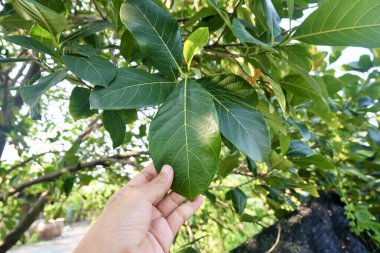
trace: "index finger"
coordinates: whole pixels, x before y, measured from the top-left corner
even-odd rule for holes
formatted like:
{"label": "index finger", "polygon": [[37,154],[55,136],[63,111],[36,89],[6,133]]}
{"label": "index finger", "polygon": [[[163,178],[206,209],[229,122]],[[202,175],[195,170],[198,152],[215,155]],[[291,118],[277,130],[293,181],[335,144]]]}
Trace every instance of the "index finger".
{"label": "index finger", "polygon": [[146,167],[138,174],[134,177],[127,183],[126,187],[133,187],[143,185],[153,180],[158,174],[153,164],[153,162]]}

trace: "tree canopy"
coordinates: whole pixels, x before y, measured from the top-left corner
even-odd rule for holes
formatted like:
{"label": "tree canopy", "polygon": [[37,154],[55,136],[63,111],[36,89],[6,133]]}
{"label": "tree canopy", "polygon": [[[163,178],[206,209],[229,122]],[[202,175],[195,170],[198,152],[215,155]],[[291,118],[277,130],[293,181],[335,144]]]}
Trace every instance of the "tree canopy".
{"label": "tree canopy", "polygon": [[[191,199],[202,193],[207,197],[207,203],[200,213],[180,231],[172,252],[222,252],[230,250],[312,197],[318,197],[318,191],[334,191],[341,197],[353,232],[361,236],[371,250],[380,249],[380,132],[379,128],[380,110],[380,6],[377,0],[278,0],[92,0],[88,1],[44,0],[2,0],[0,15],[0,94],[1,98],[0,131],[0,252],[27,238],[23,234],[40,212],[47,218],[66,217],[67,222],[96,217],[109,196],[151,159],[159,171],[165,163],[173,166],[175,174],[172,190]],[[352,62],[343,62],[341,57],[351,53]],[[354,55],[358,50],[351,47],[367,48],[362,55]],[[6,156],[11,150],[15,151],[16,160]]]}

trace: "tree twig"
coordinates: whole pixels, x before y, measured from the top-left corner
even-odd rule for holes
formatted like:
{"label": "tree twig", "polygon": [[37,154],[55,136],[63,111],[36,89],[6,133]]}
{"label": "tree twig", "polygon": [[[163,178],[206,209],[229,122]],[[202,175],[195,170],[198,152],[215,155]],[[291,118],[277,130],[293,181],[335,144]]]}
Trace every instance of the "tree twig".
{"label": "tree twig", "polygon": [[45,182],[50,182],[54,181],[58,179],[63,175],[67,174],[71,174],[85,169],[92,169],[98,166],[106,166],[110,163],[114,162],[117,160],[123,160],[128,159],[132,157],[137,157],[146,154],[146,152],[131,151],[121,155],[114,156],[102,158],[89,162],[83,163],[79,163],[73,166],[66,167],[59,170],[42,176],[23,183],[15,187],[10,189],[5,193],[0,195],[0,201],[4,201],[8,197],[20,193],[27,188],[31,186]]}

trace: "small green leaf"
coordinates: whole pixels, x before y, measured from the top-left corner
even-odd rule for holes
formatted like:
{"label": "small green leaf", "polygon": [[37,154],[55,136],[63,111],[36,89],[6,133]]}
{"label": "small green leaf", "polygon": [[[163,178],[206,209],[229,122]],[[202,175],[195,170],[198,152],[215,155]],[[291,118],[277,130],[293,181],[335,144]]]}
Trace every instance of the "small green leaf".
{"label": "small green leaf", "polygon": [[20,88],[20,93],[23,100],[29,107],[33,107],[37,105],[42,95],[53,86],[65,79],[66,73],[68,73],[64,70],[60,70],[62,71],[55,72],[47,76],[43,77],[34,85],[28,86],[24,86]]}
{"label": "small green leaf", "polygon": [[95,56],[88,58],[69,55],[64,55],[63,58],[67,68],[77,76],[82,79],[99,86],[107,87],[114,78],[116,74],[116,67],[110,62],[106,59],[99,56]]}
{"label": "small green leaf", "polygon": [[246,207],[247,201],[247,197],[243,191],[238,188],[236,188],[226,193],[226,200],[232,200],[233,206],[235,210],[240,216],[243,215],[244,211]]}
{"label": "small green leaf", "polygon": [[36,23],[35,23],[29,33],[30,37],[37,40],[46,46],[53,47],[53,48],[57,47],[57,45],[55,37],[48,31]]}
{"label": "small green leaf", "polygon": [[131,62],[130,61],[134,55],[136,53],[137,49],[134,38],[133,37],[131,33],[127,30],[125,30],[122,36],[121,41],[120,48],[121,46],[120,52],[121,54],[127,62]]}
{"label": "small green leaf", "polygon": [[272,80],[270,80],[270,84],[276,97],[279,104],[285,116],[286,114],[287,116],[286,109],[286,99],[283,91],[280,85],[276,82]]}
{"label": "small green leaf", "polygon": [[22,8],[29,17],[53,35],[56,35],[64,31],[67,26],[67,21],[64,15],[56,12],[33,0],[17,0],[18,5],[22,7]]}
{"label": "small green leaf", "polygon": [[215,175],[217,168],[221,143],[220,134],[218,124],[218,117],[212,99],[205,89],[193,80],[185,79],[172,92],[161,107],[152,122],[150,128],[150,145],[149,150],[156,168],[159,170],[166,164],[172,165],[175,173],[172,190],[192,200],[207,189]]}
{"label": "small green leaf", "polygon": [[274,151],[272,151],[269,157],[269,163],[271,167],[272,168],[274,169],[287,171],[291,168],[293,167],[293,163],[290,161],[285,159],[279,155]]}
{"label": "small green leaf", "polygon": [[154,3],[149,0],[128,0],[121,5],[120,13],[121,19],[124,24],[131,33],[137,42],[141,51],[148,57],[154,66],[165,74],[171,77],[176,75],[174,69],[181,69],[183,54],[181,35],[177,21],[173,16]]}
{"label": "small green leaf", "polygon": [[187,39],[184,44],[184,58],[188,66],[188,70],[190,70],[192,60],[194,56],[195,55],[208,43],[209,39],[209,31],[207,27],[200,27],[190,35]]}
{"label": "small green leaf", "polygon": [[380,41],[378,38],[380,31],[380,20],[377,15],[380,11],[380,6],[378,0],[355,0],[347,4],[347,0],[327,0],[300,25],[292,38],[306,43],[319,45],[340,46],[354,46],[372,48],[380,47]]}
{"label": "small green leaf", "polygon": [[290,157],[308,157],[313,155],[314,154],[312,150],[303,142],[299,140],[292,140],[291,143],[289,151],[287,152],[287,156]]}
{"label": "small green leaf", "polygon": [[64,47],[64,52],[68,54],[80,55],[83,56],[88,57],[92,57],[96,55],[97,53],[95,48],[91,45],[82,45],[75,44],[71,45]]}
{"label": "small green leaf", "polygon": [[314,154],[314,155],[303,157],[292,158],[291,161],[298,165],[303,166],[315,165],[317,168],[321,169],[334,170],[335,168],[334,164],[332,164],[330,160],[324,156],[319,154]]}
{"label": "small green leaf", "polygon": [[292,20],[294,11],[294,0],[287,0],[288,16],[290,20]]}
{"label": "small green leaf", "polygon": [[119,115],[117,111],[104,111],[103,114],[102,119],[105,129],[107,130],[111,137],[113,144],[113,148],[116,148],[124,143],[126,128],[125,124],[123,120]]}
{"label": "small green leaf", "polygon": [[92,22],[85,25],[75,31],[64,39],[62,42],[76,41],[76,40],[87,37],[98,32],[102,31],[106,29],[109,29],[113,27],[112,24],[107,21],[102,20],[98,20],[93,22]]}
{"label": "small green leaf", "polygon": [[90,110],[89,95],[90,97],[91,90],[85,88],[79,87],[75,87],[72,92],[70,98],[69,111],[71,115],[74,119],[76,121],[80,119],[84,119],[89,117],[96,113],[98,111],[96,110]]}
{"label": "small green leaf", "polygon": [[265,28],[265,30],[269,31],[270,39],[267,41],[270,41],[272,45],[273,45],[277,38],[281,37],[281,33],[280,22],[281,20],[272,2],[272,0],[260,0],[258,1],[254,1],[253,6],[254,11],[256,18],[261,25]]}
{"label": "small green leaf", "polygon": [[34,51],[43,53],[54,56],[54,49],[43,44],[37,40],[33,38],[25,36],[8,36],[4,37],[4,39],[10,42],[26,48],[34,50]]}
{"label": "small green leaf", "polygon": [[310,184],[306,184],[308,185],[301,186],[301,189],[306,192],[307,192],[312,196],[316,198],[319,198],[320,196],[316,187],[314,186],[316,185]]}
{"label": "small green leaf", "polygon": [[240,154],[238,151],[236,151],[231,154],[229,154],[222,159],[219,163],[218,170],[217,174],[222,178],[224,178],[231,173],[234,169],[238,167]]}
{"label": "small green leaf", "polygon": [[284,155],[286,154],[290,147],[291,139],[288,135],[280,134],[279,138],[280,142],[281,153]]}
{"label": "small green leaf", "polygon": [[124,110],[117,110],[117,112],[119,115],[123,120],[125,124],[131,124],[137,120],[138,119],[137,110],[135,109],[126,109]]}
{"label": "small green leaf", "polygon": [[241,24],[240,20],[235,18],[233,21],[232,26],[232,30],[236,37],[243,43],[249,43],[254,44],[260,46],[264,49],[271,52],[278,52],[270,46],[252,36],[246,29],[242,23]]}
{"label": "small green leaf", "polygon": [[231,28],[231,22],[228,13],[224,10],[220,8],[217,4],[215,0],[206,0],[209,5],[211,5],[224,21],[226,25],[230,28]]}
{"label": "small green leaf", "polygon": [[169,94],[175,88],[175,83],[164,78],[158,75],[148,73],[132,68],[123,68],[118,70],[115,80],[106,88],[95,88],[92,92],[90,98],[91,109],[115,110],[126,109],[132,109],[157,105],[163,102]]}
{"label": "small green leaf", "polygon": [[298,96],[303,97],[309,98],[316,102],[318,104],[323,104],[324,102],[324,97],[320,88],[317,82],[314,79],[314,82],[309,82],[304,76],[298,75],[290,75],[285,77],[281,83],[281,84],[285,89],[286,90],[291,92]]}

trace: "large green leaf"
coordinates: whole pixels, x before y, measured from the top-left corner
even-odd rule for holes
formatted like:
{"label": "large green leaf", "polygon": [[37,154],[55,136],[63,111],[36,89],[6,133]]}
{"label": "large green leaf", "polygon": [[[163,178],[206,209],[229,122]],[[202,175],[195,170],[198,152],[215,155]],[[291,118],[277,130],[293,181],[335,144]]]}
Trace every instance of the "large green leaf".
{"label": "large green leaf", "polygon": [[235,18],[233,21],[232,26],[232,30],[236,37],[243,43],[248,43],[255,44],[260,46],[264,49],[271,52],[275,52],[277,51],[270,46],[257,39],[251,35],[240,21],[240,20]]}
{"label": "large green leaf", "polygon": [[269,31],[270,37],[270,41],[272,45],[274,44],[275,40],[281,36],[281,31],[280,24],[281,20],[272,2],[272,0],[258,0],[253,2],[253,7],[256,18],[261,25],[268,31]]}
{"label": "large green leaf", "polygon": [[25,103],[31,107],[33,107],[37,105],[42,95],[53,86],[62,81],[65,77],[67,72],[64,70],[60,70],[62,71],[55,72],[47,76],[43,77],[34,85],[21,87],[20,89],[20,93],[22,98]]}
{"label": "large green leaf", "polygon": [[231,78],[222,80],[220,76],[202,78],[199,82],[209,91],[214,100],[219,117],[220,127],[221,132],[225,138],[253,160],[261,162],[266,161],[270,151],[270,142],[269,129],[263,116],[251,106],[248,104],[252,99],[252,92],[255,92],[244,79],[239,81],[238,82],[234,76],[235,82]]}
{"label": "large green leaf", "polygon": [[163,105],[159,110],[150,127],[150,146],[149,150],[155,165],[159,171],[164,164],[168,164],[173,166],[175,173],[172,189],[176,192],[190,199],[194,199],[198,195],[206,190],[217,170],[221,142],[218,124],[218,117],[212,99],[206,90],[200,85],[192,80],[186,79],[179,84],[168,97]]}
{"label": "large green leaf", "polygon": [[35,51],[51,55],[54,55],[54,50],[50,47],[47,46],[43,44],[37,40],[33,38],[25,36],[8,36],[4,37],[4,39],[10,42]]}
{"label": "large green leaf", "polygon": [[74,119],[76,122],[76,120],[88,118],[97,112],[96,110],[91,110],[90,107],[89,98],[91,90],[85,88],[79,87],[75,87],[72,92],[70,98],[69,111],[71,115]]}
{"label": "large green leaf", "polygon": [[90,98],[91,108],[96,109],[110,110],[129,109],[152,106],[157,105],[163,102],[175,86],[175,83],[155,74],[151,74],[132,68],[123,68],[118,70],[115,80],[106,88],[95,88],[92,92]]}
{"label": "large green leaf", "polygon": [[74,41],[91,35],[106,29],[112,28],[112,24],[107,21],[102,20],[98,20],[93,22],[92,22],[85,25],[75,31],[64,39],[63,42]]}
{"label": "large green leaf", "polygon": [[27,14],[30,18],[36,22],[42,27],[54,35],[61,33],[67,26],[67,21],[64,15],[56,12],[33,0],[17,0],[17,2]]}
{"label": "large green leaf", "polygon": [[116,148],[122,144],[123,144],[125,138],[126,128],[125,124],[122,118],[118,113],[117,111],[104,111],[102,117],[103,124],[105,128],[110,135],[112,140],[113,146],[113,148]]}
{"label": "large green leaf", "polygon": [[188,70],[190,70],[192,60],[195,54],[196,54],[208,43],[209,39],[209,31],[207,27],[201,27],[194,31],[187,39],[184,44],[184,58],[188,66]]}
{"label": "large green leaf", "polygon": [[110,62],[106,59],[99,56],[95,56],[88,58],[69,55],[64,55],[63,58],[66,65],[68,69],[80,78],[99,86],[107,87],[114,78],[116,74],[116,67]]}
{"label": "large green leaf", "polygon": [[150,60],[155,67],[160,70],[167,68],[181,69],[183,55],[182,42],[181,36],[177,20],[157,5],[149,0],[128,0],[121,6],[120,13],[121,19],[136,40],[141,50]]}
{"label": "large green leaf", "polygon": [[296,40],[311,44],[337,46],[355,46],[373,48],[380,47],[380,42],[379,38],[380,30],[380,21],[379,17],[380,9],[380,5],[378,0],[352,0],[348,4],[346,0],[327,0],[300,25],[293,37]]}

